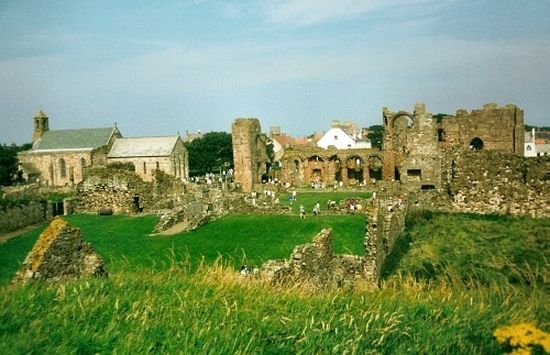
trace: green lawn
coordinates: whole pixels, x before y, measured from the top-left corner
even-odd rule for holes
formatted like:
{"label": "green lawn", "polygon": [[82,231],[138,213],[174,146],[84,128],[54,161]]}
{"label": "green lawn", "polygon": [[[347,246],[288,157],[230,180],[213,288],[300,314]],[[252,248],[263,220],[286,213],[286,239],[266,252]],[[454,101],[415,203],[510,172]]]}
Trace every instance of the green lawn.
{"label": "green lawn", "polygon": [[[222,262],[238,267],[243,263],[259,265],[266,260],[288,258],[295,246],[311,241],[312,237],[323,228],[329,227],[333,229],[335,252],[363,255],[363,244],[365,220],[362,215],[338,216],[317,216],[301,220],[296,216],[266,215],[231,215],[212,222],[194,231],[170,236],[150,236],[158,218],[150,216],[140,217],[116,216],[73,215],[66,218],[72,226],[80,227],[84,237],[104,259],[109,271],[133,271],[144,268],[158,270],[165,270],[175,261],[179,261],[189,256],[193,268],[203,259],[207,263],[213,263],[218,257],[222,257]],[[39,231],[35,231],[23,236],[15,238],[0,246],[0,284],[4,284],[10,280],[39,235]]]}

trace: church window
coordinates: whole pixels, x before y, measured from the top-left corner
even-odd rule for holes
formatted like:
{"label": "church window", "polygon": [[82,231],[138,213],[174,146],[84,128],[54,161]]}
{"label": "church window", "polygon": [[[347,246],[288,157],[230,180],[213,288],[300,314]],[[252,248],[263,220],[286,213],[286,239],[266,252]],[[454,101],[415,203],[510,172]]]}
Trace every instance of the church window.
{"label": "church window", "polygon": [[59,161],[60,169],[60,176],[62,177],[66,177],[66,163],[64,159],[62,157]]}
{"label": "church window", "polygon": [[143,173],[146,174],[147,172],[146,162],[143,162]]}

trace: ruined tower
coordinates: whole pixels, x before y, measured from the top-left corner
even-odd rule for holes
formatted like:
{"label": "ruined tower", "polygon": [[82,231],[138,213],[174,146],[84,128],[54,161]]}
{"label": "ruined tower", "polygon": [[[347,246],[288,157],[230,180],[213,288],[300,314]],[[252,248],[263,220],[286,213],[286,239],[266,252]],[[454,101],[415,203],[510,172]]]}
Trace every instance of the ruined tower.
{"label": "ruined tower", "polygon": [[427,112],[424,103],[416,103],[412,114],[404,111],[395,113],[383,108],[384,138],[383,154],[384,158],[383,174],[385,180],[399,180],[408,184],[425,188],[438,188],[440,184],[440,170],[441,158],[437,138],[436,123],[431,113]]}
{"label": "ruined tower", "polygon": [[35,115],[34,120],[33,145],[34,147],[38,141],[43,136],[44,132],[48,131],[49,129],[49,121],[48,123],[49,117],[41,110]]}
{"label": "ruined tower", "polygon": [[267,159],[266,148],[266,138],[261,132],[259,120],[254,118],[237,118],[232,125],[232,141],[234,161],[235,181],[240,183],[241,187],[244,192],[249,192],[253,190],[256,183],[260,183],[262,175],[266,173],[266,163]]}

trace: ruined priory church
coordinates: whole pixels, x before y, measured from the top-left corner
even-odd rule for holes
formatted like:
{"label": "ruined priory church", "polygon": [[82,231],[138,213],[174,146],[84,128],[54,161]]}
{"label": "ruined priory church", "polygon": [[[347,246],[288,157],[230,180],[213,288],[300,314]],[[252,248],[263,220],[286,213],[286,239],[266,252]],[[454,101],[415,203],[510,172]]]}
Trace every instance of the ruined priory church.
{"label": "ruined priory church", "polygon": [[132,163],[135,167],[135,172],[145,181],[153,180],[155,171],[159,170],[180,180],[186,180],[189,174],[188,161],[188,153],[179,134],[171,136],[123,137],[117,126],[102,128],[89,128],[65,130],[49,130],[49,117],[41,110],[34,118],[34,127],[32,148],[19,154],[20,167],[29,182],[35,182],[42,186],[69,186],[82,182],[86,167],[106,165],[112,163]]}

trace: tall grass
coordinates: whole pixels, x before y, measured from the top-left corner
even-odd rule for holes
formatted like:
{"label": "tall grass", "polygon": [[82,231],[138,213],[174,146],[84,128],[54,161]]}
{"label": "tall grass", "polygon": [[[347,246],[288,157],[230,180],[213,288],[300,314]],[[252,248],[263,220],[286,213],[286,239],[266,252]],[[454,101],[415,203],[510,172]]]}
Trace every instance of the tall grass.
{"label": "tall grass", "polygon": [[527,287],[541,287],[548,282],[548,258],[550,247],[550,219],[536,219],[506,216],[488,216],[461,214],[448,214],[424,212],[413,217],[415,221],[408,220],[410,226],[400,237],[383,270],[383,276],[387,278],[394,274],[403,273],[411,275],[417,279],[432,280],[444,279],[456,283],[492,285],[512,284]]}
{"label": "tall grass", "polygon": [[501,288],[459,289],[444,283],[428,285],[410,278],[385,283],[377,290],[335,291],[324,294],[316,294],[299,287],[279,288],[240,275],[218,263],[202,267],[197,273],[188,273],[189,265],[175,261],[170,268],[162,272],[146,271],[139,273],[116,272],[108,278],[49,285],[31,285],[14,289],[0,288],[0,353],[17,353],[142,353],[149,352],[172,353],[418,353],[499,353],[499,348],[491,334],[498,326],[521,320],[543,324],[543,296],[539,293],[525,294],[511,287],[505,293]]}

